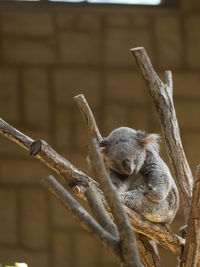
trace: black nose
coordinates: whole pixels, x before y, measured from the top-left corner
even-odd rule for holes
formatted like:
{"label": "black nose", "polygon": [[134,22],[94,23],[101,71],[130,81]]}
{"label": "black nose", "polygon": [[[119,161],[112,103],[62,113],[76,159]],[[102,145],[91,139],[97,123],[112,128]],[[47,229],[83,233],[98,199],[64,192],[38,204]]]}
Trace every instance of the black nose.
{"label": "black nose", "polygon": [[124,159],[122,163],[124,170],[125,173],[130,175],[134,172],[133,171],[131,167],[131,163],[129,159]]}

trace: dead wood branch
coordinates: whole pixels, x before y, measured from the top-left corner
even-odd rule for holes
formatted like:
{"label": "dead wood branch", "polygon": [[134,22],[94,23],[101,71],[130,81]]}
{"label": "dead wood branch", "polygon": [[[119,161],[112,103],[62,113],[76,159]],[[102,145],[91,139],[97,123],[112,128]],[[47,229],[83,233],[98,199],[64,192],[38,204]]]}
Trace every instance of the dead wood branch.
{"label": "dead wood branch", "polygon": [[40,141],[41,146],[39,151],[38,152],[34,157],[42,161],[49,167],[59,174],[65,178],[68,183],[68,184],[75,185],[79,185],[85,187],[83,188],[87,188],[90,182],[93,183],[98,184],[98,183],[76,168],[68,161],[57,153],[54,149],[49,146],[45,141],[41,140],[37,140],[35,141],[29,137],[17,130],[2,119],[0,117],[0,133],[7,137],[25,149],[29,151],[32,144],[35,143],[37,146],[37,141]]}
{"label": "dead wood branch", "polygon": [[58,183],[54,177],[50,175],[50,176],[47,177],[42,179],[42,185],[52,193],[65,207],[66,208],[80,221],[82,226],[91,234],[97,239],[101,241],[107,248],[111,248],[112,251],[115,256],[122,262],[122,256],[119,241],[109,233],[102,228],[78,202],[74,199],[71,195],[62,185]]}
{"label": "dead wood branch", "polygon": [[195,178],[195,180],[193,192],[192,205],[189,218],[186,235],[186,241],[182,257],[180,266],[183,267],[196,267],[199,262],[200,265],[199,259],[200,239],[200,165],[198,165],[196,169]]}
{"label": "dead wood branch", "polygon": [[111,218],[107,212],[102,201],[101,197],[100,197],[98,192],[93,185],[89,185],[91,186],[85,191],[85,195],[93,214],[101,226],[107,231],[114,236],[114,237],[119,238],[119,234],[116,226]]}
{"label": "dead wood branch", "polygon": [[[44,141],[42,141],[41,150],[34,158],[36,158],[44,162],[48,167],[52,169],[65,178],[68,184],[72,186],[76,184],[79,192],[78,196],[85,199],[84,192],[89,187],[90,183],[94,184],[97,190],[99,191],[98,183],[88,176],[76,168],[68,161],[62,157],[54,150]],[[185,241],[161,224],[156,224],[146,221],[143,217],[124,206],[134,229],[134,230],[147,236],[151,239],[155,241],[159,244],[170,250],[173,254],[181,256],[182,247]],[[22,133],[18,131],[10,125],[1,119],[0,120],[0,133],[7,137],[21,146],[27,150],[28,150],[33,140]]]}
{"label": "dead wood branch", "polygon": [[175,110],[173,102],[172,93],[173,90],[172,75],[170,71],[166,72],[166,84],[161,81],[157,75],[145,50],[142,46],[137,48],[131,49],[131,51],[135,58],[139,67],[143,77],[147,84],[151,95],[153,99],[157,112],[159,116],[168,151],[168,153],[176,178],[183,203],[184,213],[186,221],[187,222],[191,206],[192,194],[193,183],[193,179],[191,171],[189,166],[183,149]]}
{"label": "dead wood branch", "polygon": [[96,124],[96,122],[92,112],[84,96],[84,95],[81,94],[76,96],[75,95],[74,99],[84,119],[85,123],[87,126],[89,135],[91,138],[95,138],[98,142],[99,141],[103,138],[102,137],[100,133]]}
{"label": "dead wood branch", "polygon": [[92,163],[95,173],[96,177],[98,177],[101,182],[102,189],[107,200],[119,232],[120,238],[120,242],[122,250],[124,261],[124,266],[129,267],[135,266],[137,267],[142,266],[139,256],[136,241],[134,232],[123,207],[118,195],[113,184],[112,183],[104,165],[103,160],[101,156],[95,139],[93,139],[91,143],[90,150],[90,154]]}
{"label": "dead wood branch", "polygon": [[[86,125],[90,138],[95,138],[98,142],[103,139],[102,138],[98,128],[93,114],[86,99],[85,99],[84,95],[81,94],[76,96],[75,95],[74,99],[82,115]],[[152,248],[152,249],[148,251],[148,247],[143,245],[145,245],[145,241],[144,241],[146,238],[146,245],[149,241],[148,239],[145,235],[140,241],[141,235],[137,234],[139,235],[136,235],[137,240],[137,244],[140,244],[138,248],[141,257],[145,266],[149,267],[149,263],[153,263],[150,265],[152,266],[159,267],[156,254],[153,247]],[[155,246],[156,248],[156,243]]]}
{"label": "dead wood branch", "polygon": [[[157,247],[152,247],[157,243],[153,243],[153,245],[152,245],[146,236],[143,235],[136,232],[137,244],[141,259],[142,259],[144,265],[150,267],[155,267],[153,266],[160,267],[161,267],[160,262],[159,254],[158,249]],[[138,239],[137,237],[138,235]]]}

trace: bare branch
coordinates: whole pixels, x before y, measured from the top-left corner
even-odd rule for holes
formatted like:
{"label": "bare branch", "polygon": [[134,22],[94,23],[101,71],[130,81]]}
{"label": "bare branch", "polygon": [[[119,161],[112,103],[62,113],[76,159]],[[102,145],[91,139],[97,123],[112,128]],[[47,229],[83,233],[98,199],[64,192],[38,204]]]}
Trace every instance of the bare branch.
{"label": "bare branch", "polygon": [[26,136],[22,133],[10,125],[2,119],[0,117],[0,133],[6,137],[13,141],[22,147],[26,150],[29,150],[29,148],[33,141],[34,140]]}
{"label": "bare branch", "polygon": [[200,239],[200,165],[198,165],[196,169],[195,178],[195,182],[193,192],[192,206],[191,208],[186,235],[186,241],[185,246],[181,260],[181,262],[180,266],[183,267],[193,267],[197,266],[199,259]]}
{"label": "bare branch", "polygon": [[[41,150],[34,158],[36,158],[42,161],[49,167],[64,177],[69,185],[75,186],[75,187],[79,193],[78,196],[85,199],[85,191],[89,186],[90,184],[94,184],[97,190],[101,194],[98,183],[88,176],[76,168],[68,161],[62,157],[54,150],[44,141],[42,141]],[[154,224],[147,221],[141,216],[128,208],[124,206],[134,229],[134,230],[147,236],[166,248],[170,250],[173,254],[177,255],[181,255],[182,247],[184,243],[184,240],[174,234],[161,224]],[[21,146],[27,150],[28,150],[31,145],[33,141],[32,139],[22,133],[18,131],[1,119],[0,120],[0,133],[7,137]],[[102,199],[104,199],[103,194],[102,195]]]}
{"label": "bare branch", "polygon": [[116,226],[111,218],[108,214],[101,199],[98,195],[99,194],[95,188],[95,187],[91,185],[85,192],[86,200],[87,198],[90,207],[95,217],[101,226],[107,231],[114,236],[114,237],[119,238],[119,234]]}
{"label": "bare branch", "polygon": [[83,117],[88,129],[89,135],[92,138],[96,138],[97,141],[99,141],[103,138],[102,137],[97,127],[96,122],[88,104],[84,96],[84,95],[81,94],[76,96],[75,95],[74,99],[80,110],[80,111],[83,116]]}
{"label": "bare branch", "polygon": [[[161,267],[160,262],[159,254],[158,249],[157,247],[153,247],[149,240],[143,235],[136,232],[137,244],[141,259],[142,259],[144,265],[150,267],[155,267],[153,266],[160,267]],[[153,243],[154,246],[157,243]],[[137,237],[138,235],[138,239]],[[144,249],[145,247],[145,251]]]}
{"label": "bare branch", "polygon": [[119,258],[120,261],[122,261],[122,256],[120,248],[119,241],[101,227],[79,203],[73,198],[70,194],[62,185],[58,183],[54,177],[50,175],[42,180],[41,182],[43,186],[51,192],[61,203],[63,205],[80,221],[82,226],[91,234],[96,238],[102,242],[107,248],[111,248],[111,249],[115,256]]}
{"label": "bare branch", "polygon": [[113,184],[112,183],[104,165],[103,160],[98,149],[97,144],[94,138],[91,143],[90,150],[91,159],[94,170],[96,175],[101,182],[102,188],[112,213],[119,232],[122,252],[124,258],[125,266],[133,266],[133,263],[135,263],[135,266],[141,266],[140,258],[139,258],[137,246],[135,238],[134,232],[128,220],[128,218],[122,205],[118,195]]}
{"label": "bare branch", "polygon": [[[182,238],[173,233],[170,228],[163,224],[155,223],[145,220],[142,216],[125,206],[124,207],[129,217],[129,219],[135,231],[149,237],[149,238],[153,240],[157,243],[161,245],[165,248],[172,252],[173,254],[178,256],[181,255],[185,240]],[[162,242],[160,242],[160,237],[162,240]]]}
{"label": "bare branch", "polygon": [[[36,141],[40,141],[41,145],[39,153],[38,153],[33,157],[39,159],[42,161],[49,167],[65,178],[68,183],[74,185],[80,184],[80,186],[88,187],[89,183],[94,183],[98,186],[98,183],[76,168],[68,161],[57,153],[54,149],[49,146],[45,141],[41,140]],[[7,137],[24,148],[24,149],[29,150],[32,144],[34,143],[38,144],[34,140],[20,132],[4,121],[4,120],[0,119],[0,133]]]}
{"label": "bare branch", "polygon": [[[89,106],[84,96],[82,95],[77,95],[79,96],[75,96],[74,99],[80,110],[85,122],[86,126],[88,130],[89,136],[92,138],[96,138],[99,142],[102,138],[97,127],[97,125],[95,119]],[[145,237],[144,235],[142,240],[138,240],[138,242],[140,245],[139,251],[142,258],[145,254],[145,259],[147,263],[146,267],[147,265],[148,267],[148,262],[151,262],[154,257],[155,251],[154,253],[152,248],[152,256],[149,250],[149,253],[147,253],[147,248],[145,247],[143,247]],[[136,239],[140,239],[140,235],[136,235]],[[148,243],[148,240],[145,241]]]}
{"label": "bare branch", "polygon": [[182,198],[184,210],[185,218],[187,222],[189,214],[191,204],[193,183],[193,179],[192,174],[190,169],[182,146],[176,114],[172,98],[172,82],[171,73],[167,71],[167,85],[163,84],[163,83],[159,78],[154,70],[149,58],[144,48],[142,47],[131,49],[131,51],[134,56],[141,71],[142,75],[146,82],[148,86],[151,95],[153,99],[159,116],[167,147],[170,160],[174,170],[180,193]]}

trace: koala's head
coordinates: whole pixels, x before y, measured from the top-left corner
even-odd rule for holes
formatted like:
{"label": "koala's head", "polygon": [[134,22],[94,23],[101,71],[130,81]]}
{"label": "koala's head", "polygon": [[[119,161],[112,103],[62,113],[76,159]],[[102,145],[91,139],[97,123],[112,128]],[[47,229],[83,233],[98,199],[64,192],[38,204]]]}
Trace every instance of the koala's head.
{"label": "koala's head", "polygon": [[151,144],[156,143],[157,135],[153,134],[146,134],[145,132],[139,131],[126,127],[120,127],[111,132],[108,137],[104,138],[103,140],[99,142],[99,148],[103,156],[107,166],[117,172],[123,174],[127,175],[131,175],[138,172],[142,166],[146,157],[146,152],[148,148],[150,148]]}

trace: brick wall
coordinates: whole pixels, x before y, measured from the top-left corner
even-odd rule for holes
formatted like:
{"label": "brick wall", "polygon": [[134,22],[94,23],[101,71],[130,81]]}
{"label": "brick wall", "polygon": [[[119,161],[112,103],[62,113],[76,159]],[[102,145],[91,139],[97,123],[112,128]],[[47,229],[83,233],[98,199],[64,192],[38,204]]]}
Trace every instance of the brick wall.
{"label": "brick wall", "polygon": [[[158,120],[145,84],[129,51],[130,47],[144,46],[161,78],[164,78],[164,70],[171,69],[174,77],[174,96],[184,147],[193,171],[199,162],[200,154],[199,138],[200,130],[200,113],[199,109],[200,93],[200,36],[199,32],[200,22],[199,2],[193,0],[190,7],[186,0],[182,7],[175,9],[120,7],[106,7],[54,4],[26,3],[0,4],[0,116],[21,131],[35,139],[43,138],[58,151],[83,171],[87,171],[85,159],[88,136],[81,117],[73,101],[73,96],[84,93],[96,117],[101,133],[105,136],[113,129],[122,125],[145,130],[149,132],[160,132]],[[0,263],[11,264],[15,261],[25,261],[32,267],[94,267],[105,267],[118,266],[112,256],[85,232],[80,227],[67,211],[46,192],[40,184],[40,179],[52,172],[36,160],[30,158],[28,153],[0,135]],[[167,259],[161,266],[176,266],[176,259],[162,250],[163,259]],[[174,230],[184,224],[180,211],[175,219]],[[164,145],[162,151],[165,158]]]}

